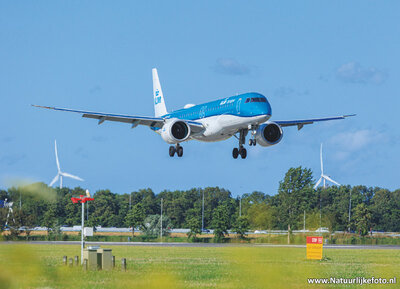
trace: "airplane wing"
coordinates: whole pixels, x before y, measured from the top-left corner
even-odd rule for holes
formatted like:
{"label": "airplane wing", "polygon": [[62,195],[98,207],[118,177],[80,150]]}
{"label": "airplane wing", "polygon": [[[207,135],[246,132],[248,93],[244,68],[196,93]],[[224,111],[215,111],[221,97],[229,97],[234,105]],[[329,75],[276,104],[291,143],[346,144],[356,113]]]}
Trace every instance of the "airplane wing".
{"label": "airplane wing", "polygon": [[328,121],[333,120],[346,119],[344,118],[355,116],[355,114],[350,114],[352,115],[346,115],[331,117],[322,118],[306,119],[297,120],[277,121],[273,121],[283,127],[292,126],[297,126],[299,131],[304,125],[315,123],[314,122]]}
{"label": "airplane wing", "polygon": [[[132,129],[139,125],[143,125],[148,126],[154,128],[161,128],[167,120],[163,118],[157,117],[145,117],[139,116],[123,115],[106,113],[86,111],[68,109],[64,108],[51,107],[47,106],[32,105],[32,106],[42,108],[60,111],[73,112],[78,113],[82,115],[82,117],[96,119],[98,120],[98,124],[101,124],[105,121],[111,121],[127,123],[132,125]],[[189,124],[192,132],[197,133],[205,130],[202,124],[198,122],[187,120],[182,120]]]}

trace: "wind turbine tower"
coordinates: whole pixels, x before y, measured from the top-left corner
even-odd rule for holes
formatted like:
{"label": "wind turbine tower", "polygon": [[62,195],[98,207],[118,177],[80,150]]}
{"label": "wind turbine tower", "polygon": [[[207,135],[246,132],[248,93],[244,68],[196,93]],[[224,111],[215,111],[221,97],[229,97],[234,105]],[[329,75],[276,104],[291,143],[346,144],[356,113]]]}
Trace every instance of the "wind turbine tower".
{"label": "wind turbine tower", "polygon": [[323,182],[323,187],[325,190],[326,186],[326,181],[328,181],[338,186],[340,186],[340,184],[332,179],[327,175],[324,174],[323,164],[322,151],[322,142],[321,144],[320,149],[320,153],[321,171],[321,176],[320,178],[315,185],[314,188],[315,190],[320,184],[322,180]]}
{"label": "wind turbine tower", "polygon": [[53,179],[49,185],[50,186],[51,186],[59,180],[60,180],[59,186],[61,190],[62,189],[63,181],[63,177],[71,178],[76,180],[83,181],[84,181],[83,179],[77,176],[64,172],[61,171],[58,156],[56,140],[55,141],[55,150],[56,162],[58,171],[56,176]]}

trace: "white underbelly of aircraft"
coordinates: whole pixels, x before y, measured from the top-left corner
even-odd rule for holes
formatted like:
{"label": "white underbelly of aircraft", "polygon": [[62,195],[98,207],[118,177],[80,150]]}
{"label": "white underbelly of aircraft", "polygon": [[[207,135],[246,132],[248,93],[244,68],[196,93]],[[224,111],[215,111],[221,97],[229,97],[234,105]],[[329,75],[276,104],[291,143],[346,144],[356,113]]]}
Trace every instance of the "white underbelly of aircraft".
{"label": "white underbelly of aircraft", "polygon": [[233,115],[221,115],[217,116],[213,116],[196,121],[203,123],[206,128],[202,134],[192,136],[192,139],[194,139],[205,142],[215,142],[225,140],[229,138],[240,129],[247,128],[249,124],[259,124],[268,120],[269,116],[242,117]]}

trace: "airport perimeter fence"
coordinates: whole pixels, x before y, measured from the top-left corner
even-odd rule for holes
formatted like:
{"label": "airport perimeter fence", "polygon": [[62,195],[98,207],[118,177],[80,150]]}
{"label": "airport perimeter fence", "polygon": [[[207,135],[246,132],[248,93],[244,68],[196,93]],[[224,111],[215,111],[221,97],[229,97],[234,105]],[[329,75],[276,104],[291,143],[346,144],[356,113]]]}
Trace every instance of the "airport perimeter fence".
{"label": "airport perimeter fence", "polygon": [[[340,233],[333,234],[325,233],[320,234],[310,233],[290,234],[290,244],[304,245],[306,242],[306,236],[311,235],[320,235],[324,236],[325,244],[350,245],[400,245],[400,237],[396,234],[385,235],[383,234],[376,234],[372,236],[366,236],[362,237],[356,234]],[[217,242],[212,234],[202,235],[190,239],[184,234],[177,236],[163,236],[162,240],[158,237],[142,235],[131,236],[126,234],[120,235],[117,232],[110,235],[96,235],[84,238],[89,242],[177,242],[208,243],[213,243]],[[4,232],[0,237],[0,241],[81,241],[80,233],[71,233],[63,232],[59,234],[49,233],[42,231],[41,234],[33,234],[27,235],[23,234],[17,235],[11,235]],[[231,233],[224,238],[218,240],[218,243],[227,243],[236,244],[240,243],[259,244],[287,244],[287,234],[249,234],[244,238],[240,238],[235,234]]]}

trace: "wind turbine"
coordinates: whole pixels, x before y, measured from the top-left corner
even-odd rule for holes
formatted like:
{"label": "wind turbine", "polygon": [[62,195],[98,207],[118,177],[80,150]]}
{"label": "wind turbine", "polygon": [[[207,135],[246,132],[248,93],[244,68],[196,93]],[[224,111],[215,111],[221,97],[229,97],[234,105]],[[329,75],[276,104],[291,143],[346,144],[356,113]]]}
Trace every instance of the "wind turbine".
{"label": "wind turbine", "polygon": [[325,190],[326,186],[326,181],[332,182],[333,183],[339,186],[341,185],[335,181],[328,176],[324,174],[323,166],[322,151],[322,144],[321,142],[320,153],[321,171],[321,176],[320,178],[315,185],[314,188],[315,190],[318,187],[322,180],[323,182],[323,187]]}
{"label": "wind turbine", "polygon": [[56,139],[55,142],[55,153],[57,166],[58,172],[49,185],[50,186],[51,186],[60,179],[60,190],[62,187],[63,181],[63,177],[66,177],[81,181],[85,181],[84,180],[77,176],[67,173],[61,171],[58,157]]}

